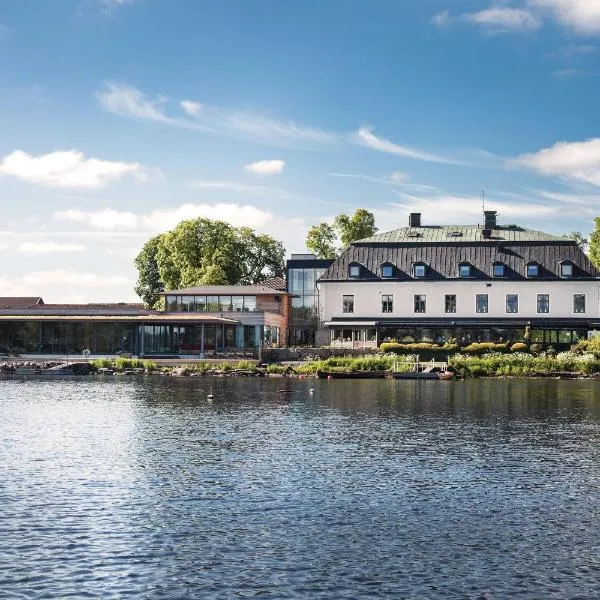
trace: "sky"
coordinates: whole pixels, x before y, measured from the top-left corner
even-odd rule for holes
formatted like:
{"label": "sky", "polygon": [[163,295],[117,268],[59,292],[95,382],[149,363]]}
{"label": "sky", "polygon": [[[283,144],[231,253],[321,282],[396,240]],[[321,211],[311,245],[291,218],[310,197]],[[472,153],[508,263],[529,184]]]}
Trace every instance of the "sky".
{"label": "sky", "polygon": [[486,209],[499,211],[499,223],[520,225],[558,234],[576,230],[588,234],[600,209],[600,0],[183,0],[1,0],[0,19],[0,296],[39,295],[47,302],[136,301],[134,258],[146,240],[183,220],[200,216],[252,227],[283,242],[289,254],[302,251],[309,226],[362,207],[374,212],[380,232],[407,225],[409,212],[421,212],[423,224],[468,224],[482,222],[482,189]]}

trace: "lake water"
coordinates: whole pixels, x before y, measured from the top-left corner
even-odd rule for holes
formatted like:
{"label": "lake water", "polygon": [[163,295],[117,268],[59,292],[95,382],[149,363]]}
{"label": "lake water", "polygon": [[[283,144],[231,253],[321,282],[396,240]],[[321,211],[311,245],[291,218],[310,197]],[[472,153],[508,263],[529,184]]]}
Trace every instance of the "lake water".
{"label": "lake water", "polygon": [[0,381],[0,598],[203,598],[322,599],[393,598],[429,599],[600,598],[600,381],[511,380],[457,382],[332,381],[269,379],[114,379],[107,380],[57,381]]}

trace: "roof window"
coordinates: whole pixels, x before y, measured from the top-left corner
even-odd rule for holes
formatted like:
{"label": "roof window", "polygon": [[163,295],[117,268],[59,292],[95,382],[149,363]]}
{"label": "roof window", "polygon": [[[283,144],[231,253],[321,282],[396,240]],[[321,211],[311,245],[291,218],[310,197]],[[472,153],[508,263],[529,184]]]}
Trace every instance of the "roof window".
{"label": "roof window", "polygon": [[359,265],[354,264],[349,266],[349,277],[352,278],[359,278],[360,276],[360,265]]}

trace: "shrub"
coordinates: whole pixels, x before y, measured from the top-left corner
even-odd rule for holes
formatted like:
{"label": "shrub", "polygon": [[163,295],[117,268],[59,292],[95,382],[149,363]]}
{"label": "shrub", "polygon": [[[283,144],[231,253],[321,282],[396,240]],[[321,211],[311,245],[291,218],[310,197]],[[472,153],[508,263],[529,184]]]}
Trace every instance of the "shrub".
{"label": "shrub", "polygon": [[493,342],[483,342],[481,343],[472,343],[462,349],[462,352],[467,353],[465,354],[480,355],[487,354],[495,352],[506,352],[506,344],[497,344]]}
{"label": "shrub", "polygon": [[381,343],[380,350],[385,353],[389,353],[392,352],[398,354],[414,353],[420,351],[439,351],[443,349],[440,345],[428,342],[420,342],[418,343],[403,344],[395,343]]}
{"label": "shrub", "polygon": [[527,344],[520,342],[518,342],[513,344],[510,348],[511,352],[528,352],[528,348]]}
{"label": "shrub", "polygon": [[272,374],[283,374],[287,372],[289,368],[287,366],[279,364],[269,364],[266,368],[266,372]]}
{"label": "shrub", "polygon": [[542,345],[538,343],[531,344],[530,351],[533,355],[538,356],[543,352],[543,348]]}

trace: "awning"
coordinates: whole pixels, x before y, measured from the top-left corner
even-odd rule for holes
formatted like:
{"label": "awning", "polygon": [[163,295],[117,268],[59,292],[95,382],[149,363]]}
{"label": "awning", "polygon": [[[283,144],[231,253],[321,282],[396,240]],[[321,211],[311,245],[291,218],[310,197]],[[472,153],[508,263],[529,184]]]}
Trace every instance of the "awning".
{"label": "awning", "polygon": [[349,327],[353,328],[360,327],[375,327],[377,322],[371,321],[366,322],[360,321],[347,321],[349,322],[341,321],[330,321],[328,322],[324,322],[324,326],[329,327],[337,326],[342,327]]}

